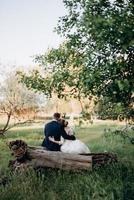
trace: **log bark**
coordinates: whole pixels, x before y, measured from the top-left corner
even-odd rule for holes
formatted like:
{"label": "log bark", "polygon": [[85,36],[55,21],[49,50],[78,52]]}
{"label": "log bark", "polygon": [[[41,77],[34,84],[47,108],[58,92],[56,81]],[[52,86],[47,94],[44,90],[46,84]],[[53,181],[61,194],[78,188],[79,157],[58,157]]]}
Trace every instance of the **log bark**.
{"label": "log bark", "polygon": [[41,147],[33,147],[27,146],[27,145],[24,141],[18,140],[10,142],[9,147],[12,150],[13,154],[16,158],[16,162],[13,163],[14,167],[16,165],[18,168],[18,162],[26,164],[27,162],[29,166],[33,166],[35,169],[40,167],[43,168],[47,167],[48,168],[54,168],[66,170],[87,170],[92,169],[92,157],[91,155],[87,156],[82,155],[65,153],[53,151],[49,151],[45,150]]}
{"label": "log bark", "polygon": [[13,153],[14,157],[15,155],[16,160],[10,163],[11,165],[15,169],[21,166],[22,168],[26,168],[27,166],[31,166],[35,169],[40,168],[46,168],[44,167],[50,168],[54,168],[66,170],[88,170],[93,168],[91,167],[97,167],[102,166],[108,164],[112,162],[117,162],[117,157],[115,154],[106,152],[107,153],[99,153],[79,154],[61,153],[63,152],[50,151],[44,150],[43,147],[31,147],[27,145],[24,141],[20,140],[15,140],[17,141],[12,141],[9,143],[9,147]]}
{"label": "log bark", "polygon": [[30,147],[28,149],[28,153],[30,156],[30,157],[32,160],[34,167],[48,167],[61,169],[70,170],[84,170],[91,169],[92,167],[92,156],[88,156],[73,154],[58,152],[52,151],[48,151],[41,149],[37,149]]}

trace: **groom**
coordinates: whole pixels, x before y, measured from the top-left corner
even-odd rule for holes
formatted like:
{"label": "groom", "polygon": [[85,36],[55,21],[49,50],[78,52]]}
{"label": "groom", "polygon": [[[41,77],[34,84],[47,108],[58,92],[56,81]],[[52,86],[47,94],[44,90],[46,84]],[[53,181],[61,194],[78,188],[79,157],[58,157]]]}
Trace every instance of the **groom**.
{"label": "groom", "polygon": [[54,151],[60,151],[61,143],[57,144],[49,140],[49,139],[50,135],[52,138],[53,136],[56,141],[60,141],[61,137],[61,136],[65,139],[71,140],[75,140],[75,136],[73,135],[67,135],[67,134],[63,128],[61,127],[60,120],[60,113],[54,113],[53,118],[53,120],[45,125],[44,131],[45,139],[43,141],[42,146],[46,148],[47,150]]}

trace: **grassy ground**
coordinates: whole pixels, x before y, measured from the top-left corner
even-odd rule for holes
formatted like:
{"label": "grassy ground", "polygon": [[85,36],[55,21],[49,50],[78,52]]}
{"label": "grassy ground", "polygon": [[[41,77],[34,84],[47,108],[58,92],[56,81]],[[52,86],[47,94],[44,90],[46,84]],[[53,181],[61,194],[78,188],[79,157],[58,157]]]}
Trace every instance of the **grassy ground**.
{"label": "grassy ground", "polygon": [[[104,135],[104,129],[109,129],[114,130],[120,126],[115,123],[106,123],[99,123],[91,125],[88,127],[76,127],[75,131],[76,137],[85,142],[89,147],[92,152],[101,152],[108,151],[116,153],[118,156],[119,162],[116,164],[101,168],[102,169],[94,169],[93,171],[81,172],[82,173],[67,172],[59,170],[46,170],[42,173],[38,174],[32,170],[24,173],[12,175],[8,171],[7,164],[8,166],[9,159],[11,159],[11,154],[6,145],[6,142],[15,139],[21,139],[25,140],[28,144],[33,145],[40,145],[42,141],[43,137],[43,125],[35,126],[19,127],[11,130],[7,135],[5,139],[0,139],[0,170],[1,176],[8,176],[9,182],[6,186],[0,186],[0,200],[20,200],[37,200],[35,199],[44,200],[85,200],[128,200],[132,200],[134,196],[133,190],[134,186],[134,173],[133,175],[134,163],[133,158],[134,148],[132,144],[130,144],[129,140],[125,140],[118,136],[114,136],[109,134],[106,138]],[[132,132],[129,134],[133,134]]]}

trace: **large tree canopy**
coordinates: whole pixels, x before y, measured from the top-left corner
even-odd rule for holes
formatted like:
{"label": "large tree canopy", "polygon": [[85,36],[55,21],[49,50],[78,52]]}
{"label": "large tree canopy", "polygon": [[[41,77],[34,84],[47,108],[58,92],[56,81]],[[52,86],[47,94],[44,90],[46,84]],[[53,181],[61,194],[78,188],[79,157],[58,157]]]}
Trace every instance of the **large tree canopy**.
{"label": "large tree canopy", "polygon": [[33,71],[31,75],[26,75],[22,74],[22,80],[27,86],[43,92],[50,96],[53,92],[58,94],[59,97],[63,97],[69,94],[79,98],[83,96],[87,97],[91,95],[95,95],[99,97],[108,97],[110,102],[120,103],[127,107],[132,103],[132,97],[134,90],[134,5],[133,0],[117,0],[113,1],[107,0],[63,0],[65,6],[68,11],[67,15],[60,18],[56,30],[60,34],[65,36],[66,40],[59,48],[50,50],[44,55],[40,55],[36,56],[35,61],[43,67],[44,71],[43,73],[38,72],[37,70]]}

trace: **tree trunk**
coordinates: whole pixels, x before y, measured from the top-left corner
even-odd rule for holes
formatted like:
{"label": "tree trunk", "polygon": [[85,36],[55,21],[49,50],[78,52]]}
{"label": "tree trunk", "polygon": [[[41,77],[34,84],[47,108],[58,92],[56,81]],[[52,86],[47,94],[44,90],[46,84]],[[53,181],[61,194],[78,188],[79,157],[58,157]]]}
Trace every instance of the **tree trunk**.
{"label": "tree trunk", "polygon": [[20,140],[15,140],[17,141],[12,141],[9,143],[9,147],[12,151],[14,155],[16,158],[16,162],[10,163],[14,165],[13,167],[15,167],[17,163],[17,167],[18,165],[18,163],[27,163],[35,168],[42,167],[40,168],[44,168],[46,167],[62,169],[67,170],[85,170],[92,169],[92,157],[91,155],[87,156],[82,155],[65,153],[53,151],[49,151],[45,150],[41,147],[29,147],[24,141]]}
{"label": "tree trunk", "polygon": [[66,170],[87,170],[92,169],[92,166],[95,167],[101,166],[110,163],[114,161],[115,162],[117,161],[117,157],[115,154],[109,153],[101,153],[79,154],[73,154],[51,151],[44,150],[43,147],[33,147],[27,146],[27,145],[24,141],[20,140],[15,140],[17,141],[12,141],[9,143],[9,147],[12,151],[17,160],[11,161],[10,165],[15,171],[18,166],[26,167],[30,165],[31,166],[36,169],[41,167],[42,168],[48,167],[53,168],[63,169]]}
{"label": "tree trunk", "polygon": [[63,169],[68,170],[84,170],[91,169],[92,167],[92,156],[88,156],[73,154],[64,153],[60,152],[52,151],[48,151],[41,149],[40,149],[33,147],[29,147],[28,149],[28,153],[30,156],[30,157],[32,160],[34,167],[47,167]]}
{"label": "tree trunk", "polygon": [[12,112],[11,110],[8,114],[7,112],[7,121],[3,128],[1,129],[0,130],[0,135],[4,135],[4,134],[8,129],[8,127],[12,113]]}

